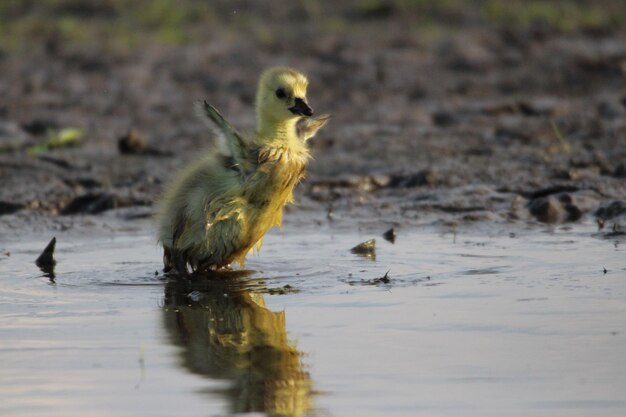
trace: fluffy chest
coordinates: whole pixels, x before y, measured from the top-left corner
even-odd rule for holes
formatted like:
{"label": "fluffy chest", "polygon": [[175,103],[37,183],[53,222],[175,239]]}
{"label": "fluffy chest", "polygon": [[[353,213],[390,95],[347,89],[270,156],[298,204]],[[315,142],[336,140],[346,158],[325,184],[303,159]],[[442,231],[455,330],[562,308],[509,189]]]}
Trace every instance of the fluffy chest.
{"label": "fluffy chest", "polygon": [[258,165],[256,171],[252,177],[248,189],[250,202],[255,206],[280,208],[291,199],[291,194],[294,187],[303,177],[307,161],[309,157],[308,152],[296,151],[290,149],[286,147],[273,147],[262,149],[259,153]]}

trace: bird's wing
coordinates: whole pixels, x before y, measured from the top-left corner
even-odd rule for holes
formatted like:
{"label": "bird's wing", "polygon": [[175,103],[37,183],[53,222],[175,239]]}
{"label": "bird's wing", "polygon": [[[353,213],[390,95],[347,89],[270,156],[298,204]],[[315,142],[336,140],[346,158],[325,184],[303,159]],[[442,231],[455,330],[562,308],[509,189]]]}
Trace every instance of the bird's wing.
{"label": "bird's wing", "polygon": [[234,164],[231,168],[235,168],[241,171],[245,175],[251,169],[250,164],[250,147],[243,137],[231,126],[215,108],[205,101],[202,103],[202,118],[213,133],[217,139],[217,143],[220,150],[225,156],[232,157]]}
{"label": "bird's wing", "polygon": [[320,128],[321,128],[327,123],[331,115],[325,114],[315,118],[304,118],[300,119],[297,125],[297,135],[302,141],[306,141],[314,136]]}

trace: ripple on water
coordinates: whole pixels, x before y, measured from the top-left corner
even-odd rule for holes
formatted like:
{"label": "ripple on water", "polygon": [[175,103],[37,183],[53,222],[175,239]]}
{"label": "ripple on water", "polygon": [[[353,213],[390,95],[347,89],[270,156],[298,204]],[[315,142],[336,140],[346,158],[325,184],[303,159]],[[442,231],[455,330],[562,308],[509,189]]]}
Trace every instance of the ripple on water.
{"label": "ripple on water", "polygon": [[293,230],[267,236],[261,255],[248,257],[246,270],[193,278],[162,275],[161,255],[149,236],[125,236],[103,241],[59,239],[55,283],[42,276],[33,262],[41,248],[41,241],[20,242],[0,264],[0,358],[6,378],[0,379],[0,402],[28,415],[34,400],[42,402],[48,414],[65,415],[70,404],[83,415],[97,409],[113,414],[175,414],[183,403],[187,415],[221,415],[238,409],[280,414],[279,407],[291,407],[291,415],[308,410],[327,410],[334,415],[485,415],[512,408],[529,415],[539,410],[562,416],[579,409],[591,415],[603,414],[622,415],[626,407],[621,395],[626,382],[622,348],[626,342],[624,260],[623,247],[591,236],[592,230],[581,231],[582,227],[541,233],[517,230],[513,240],[508,229],[490,236],[458,230],[456,240],[432,231],[399,229],[395,244],[378,239],[375,262],[350,253],[350,247],[383,233]]}

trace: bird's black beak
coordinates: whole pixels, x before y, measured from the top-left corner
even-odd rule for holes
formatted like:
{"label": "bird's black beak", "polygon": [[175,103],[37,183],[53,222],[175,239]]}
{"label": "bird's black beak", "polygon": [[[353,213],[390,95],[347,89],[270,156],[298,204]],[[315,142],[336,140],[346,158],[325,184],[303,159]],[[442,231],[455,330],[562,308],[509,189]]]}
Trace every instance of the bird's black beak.
{"label": "bird's black beak", "polygon": [[294,114],[302,116],[312,116],[314,112],[313,111],[313,110],[304,100],[300,98],[296,98],[294,106],[290,107],[289,110]]}

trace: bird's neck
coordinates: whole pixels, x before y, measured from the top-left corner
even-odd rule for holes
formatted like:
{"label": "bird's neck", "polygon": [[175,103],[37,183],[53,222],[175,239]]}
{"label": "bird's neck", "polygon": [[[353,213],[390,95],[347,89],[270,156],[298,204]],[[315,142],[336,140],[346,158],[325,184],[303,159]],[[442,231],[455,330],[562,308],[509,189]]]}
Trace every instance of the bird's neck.
{"label": "bird's neck", "polygon": [[294,141],[298,141],[296,130],[296,124],[298,119],[296,118],[278,121],[269,119],[259,118],[258,122],[257,135],[261,142],[265,144],[286,145],[290,145]]}

